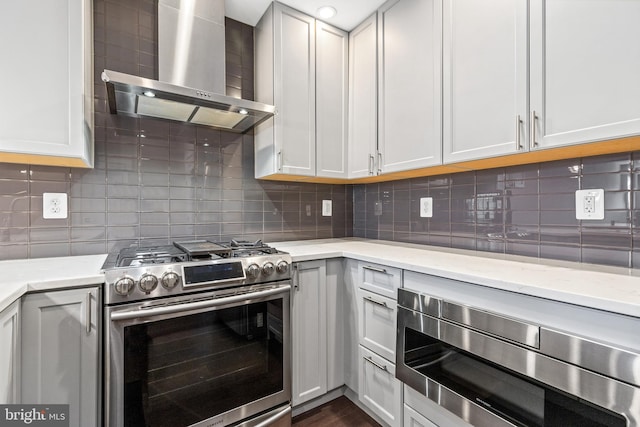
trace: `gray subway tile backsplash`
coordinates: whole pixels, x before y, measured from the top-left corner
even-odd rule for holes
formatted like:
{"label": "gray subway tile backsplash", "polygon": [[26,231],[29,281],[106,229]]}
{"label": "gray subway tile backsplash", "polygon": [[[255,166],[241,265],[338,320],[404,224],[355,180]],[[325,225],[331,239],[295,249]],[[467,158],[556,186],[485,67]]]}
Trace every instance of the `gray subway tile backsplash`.
{"label": "gray subway tile backsplash", "polygon": [[[382,214],[374,216],[374,202],[382,198],[381,188],[389,189],[388,184],[356,185],[353,189],[353,235],[358,237],[389,236],[388,225],[380,220],[388,214],[393,215],[394,223],[391,240],[545,258],[640,268],[640,213],[640,153],[635,152],[560,161],[397,181],[393,183],[393,194],[387,194],[393,201],[392,208],[382,204]],[[575,189],[605,188],[605,220],[580,221],[575,218]],[[432,218],[419,218],[418,204],[420,197],[434,197],[434,214]],[[409,230],[404,224],[409,211]],[[411,198],[405,198],[407,187]]]}
{"label": "gray subway tile backsplash", "polygon": [[[640,152],[627,153],[411,179],[375,184],[339,185],[262,181],[253,179],[253,134],[238,135],[202,127],[154,119],[111,115],[107,109],[106,92],[99,75],[103,67],[157,79],[156,57],[157,47],[154,2],[144,0],[126,1],[94,0],[95,169],[89,170],[53,167],[0,164],[0,259],[106,253],[134,244],[164,244],[180,238],[292,240],[352,236],[519,255],[640,268]],[[227,93],[253,98],[253,28],[227,19]],[[574,218],[574,191],[581,188],[605,188],[605,219],[601,221],[579,221]],[[70,195],[68,220],[42,220],[42,192],[65,192]],[[419,217],[419,198],[433,197],[433,218]],[[321,216],[322,199],[333,200],[333,217]]]}

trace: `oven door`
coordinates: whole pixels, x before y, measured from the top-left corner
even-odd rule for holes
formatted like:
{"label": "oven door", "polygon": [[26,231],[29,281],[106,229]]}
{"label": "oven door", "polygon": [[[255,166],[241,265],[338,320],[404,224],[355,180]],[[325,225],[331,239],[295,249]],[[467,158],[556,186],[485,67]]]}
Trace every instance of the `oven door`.
{"label": "oven door", "polygon": [[290,381],[290,282],[210,292],[146,302],[106,307],[104,324],[109,325],[105,343],[105,385],[105,426],[114,427],[152,426],[157,427],[204,426],[224,426],[260,415],[273,419],[290,411],[291,386]]}
{"label": "oven door", "polygon": [[531,426],[585,426],[630,427],[639,425],[640,403],[640,390],[636,387],[551,358],[541,354],[445,320],[436,318],[402,307],[398,307],[398,334],[396,360],[396,376],[401,381],[474,426],[482,427]]}

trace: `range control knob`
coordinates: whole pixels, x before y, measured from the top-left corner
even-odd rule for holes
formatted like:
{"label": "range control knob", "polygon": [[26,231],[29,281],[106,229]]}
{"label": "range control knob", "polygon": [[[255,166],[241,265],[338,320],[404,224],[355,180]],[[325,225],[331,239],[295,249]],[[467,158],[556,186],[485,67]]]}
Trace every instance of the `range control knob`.
{"label": "range control knob", "polygon": [[114,284],[114,289],[117,294],[124,296],[128,295],[132,291],[134,287],[135,283],[133,279],[129,277],[124,277],[117,280]]}
{"label": "range control knob", "polygon": [[144,274],[139,280],[139,287],[143,292],[148,293],[152,292],[157,286],[158,282],[158,281],[157,277],[151,274]]}
{"label": "range control knob", "polygon": [[160,281],[163,287],[167,289],[172,289],[177,285],[178,285],[180,281],[180,277],[177,273],[173,272],[166,272],[162,277]]}
{"label": "range control knob", "polygon": [[279,261],[276,268],[277,273],[282,274],[287,273],[287,272],[289,269],[289,264],[285,261]]}
{"label": "range control knob", "polygon": [[261,269],[260,268],[257,264],[254,263],[250,265],[247,268],[246,272],[248,277],[254,279],[252,278],[257,278],[260,273]]}
{"label": "range control knob", "polygon": [[264,275],[268,276],[272,274],[274,271],[275,267],[273,263],[271,262],[266,262],[262,267],[262,271]]}

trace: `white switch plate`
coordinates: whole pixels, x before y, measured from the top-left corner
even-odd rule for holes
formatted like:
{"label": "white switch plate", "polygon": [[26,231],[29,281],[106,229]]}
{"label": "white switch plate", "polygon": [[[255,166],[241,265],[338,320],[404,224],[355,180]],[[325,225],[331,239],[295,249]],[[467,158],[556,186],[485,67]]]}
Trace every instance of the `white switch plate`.
{"label": "white switch plate", "polygon": [[429,217],[429,218],[433,216],[433,202],[432,197],[422,197],[424,198],[420,198],[420,217]]}
{"label": "white switch plate", "polygon": [[68,214],[68,210],[67,193],[43,193],[43,219],[63,219],[67,218]]}
{"label": "white switch plate", "polygon": [[588,189],[586,190],[577,190],[575,194],[576,212],[576,219],[587,220],[600,220],[604,219],[604,189]]}
{"label": "white switch plate", "polygon": [[322,216],[332,216],[332,200],[322,200]]}

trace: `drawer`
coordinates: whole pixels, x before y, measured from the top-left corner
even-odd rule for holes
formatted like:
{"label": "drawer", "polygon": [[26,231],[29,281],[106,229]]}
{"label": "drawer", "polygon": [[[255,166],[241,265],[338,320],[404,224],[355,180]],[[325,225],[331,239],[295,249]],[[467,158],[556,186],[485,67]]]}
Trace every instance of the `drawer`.
{"label": "drawer", "polygon": [[396,337],[397,333],[396,329],[397,305],[395,300],[374,293],[364,289],[358,289],[359,303],[359,308],[360,318],[358,323],[359,327],[359,340],[360,344],[371,350],[390,361],[395,362]]}
{"label": "drawer", "polygon": [[360,281],[359,286],[370,291],[393,299],[397,299],[397,289],[402,287],[402,269],[362,261],[358,263]]}
{"label": "drawer", "polygon": [[359,376],[359,400],[363,404],[391,427],[400,427],[402,415],[402,383],[395,378],[395,365],[364,347],[360,345]]}
{"label": "drawer", "polygon": [[405,404],[404,406],[403,427],[439,427],[433,423],[425,417]]}
{"label": "drawer", "polygon": [[[435,425],[443,427],[447,426],[466,427],[473,427],[473,426],[437,404],[423,395],[406,385],[403,385],[403,393],[405,411],[408,407],[425,418]],[[409,424],[413,426],[418,424]]]}

